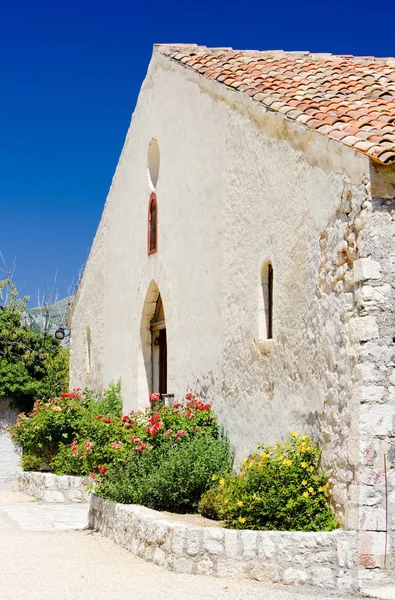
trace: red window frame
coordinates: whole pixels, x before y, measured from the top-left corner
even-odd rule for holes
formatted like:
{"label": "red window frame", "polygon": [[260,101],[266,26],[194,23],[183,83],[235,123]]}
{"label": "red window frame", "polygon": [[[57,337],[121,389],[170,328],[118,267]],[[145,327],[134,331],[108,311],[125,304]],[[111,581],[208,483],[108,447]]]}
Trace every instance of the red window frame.
{"label": "red window frame", "polygon": [[[156,253],[158,249],[158,212],[157,197],[155,193],[151,193],[148,210],[148,242],[147,247],[149,256]],[[152,240],[152,234],[154,231],[154,240]],[[154,217],[155,220],[154,223],[152,222]]]}

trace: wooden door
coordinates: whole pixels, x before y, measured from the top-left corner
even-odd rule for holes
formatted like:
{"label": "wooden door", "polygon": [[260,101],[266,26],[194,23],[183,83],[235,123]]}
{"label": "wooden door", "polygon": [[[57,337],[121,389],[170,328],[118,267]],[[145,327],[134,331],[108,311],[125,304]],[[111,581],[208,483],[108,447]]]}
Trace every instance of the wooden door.
{"label": "wooden door", "polygon": [[167,344],[166,329],[164,328],[159,331],[159,393],[163,394],[167,394]]}

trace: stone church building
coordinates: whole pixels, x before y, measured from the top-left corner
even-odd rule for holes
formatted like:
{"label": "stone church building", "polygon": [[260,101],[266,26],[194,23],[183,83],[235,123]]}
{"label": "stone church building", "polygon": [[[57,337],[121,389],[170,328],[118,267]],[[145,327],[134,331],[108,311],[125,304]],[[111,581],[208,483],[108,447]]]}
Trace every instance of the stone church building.
{"label": "stone church building", "polygon": [[147,406],[150,392],[173,393],[178,400],[188,391],[200,392],[212,404],[235,446],[237,461],[249,453],[260,439],[268,443],[285,438],[291,430],[310,434],[323,448],[323,462],[334,484],[332,498],[343,527],[359,531],[360,561],[369,578],[395,568],[395,242],[395,60],[321,54],[245,51],[189,45],[156,45],[141,91],[84,274],[70,314],[71,342],[71,385],[98,389],[121,377],[125,411]]}

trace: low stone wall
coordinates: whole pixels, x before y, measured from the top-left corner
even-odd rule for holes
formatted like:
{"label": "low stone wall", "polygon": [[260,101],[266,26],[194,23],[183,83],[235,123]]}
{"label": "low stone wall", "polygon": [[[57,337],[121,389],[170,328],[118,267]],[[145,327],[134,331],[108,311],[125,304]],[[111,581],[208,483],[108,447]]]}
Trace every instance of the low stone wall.
{"label": "low stone wall", "polygon": [[98,531],[138,556],[175,572],[212,575],[220,577],[231,576],[256,579],[260,581],[287,584],[303,584],[350,591],[357,588],[357,541],[355,532],[343,531],[316,533],[290,532],[272,532],[241,530],[230,530],[218,527],[194,527],[164,519],[161,513],[141,506],[116,504],[92,495],[89,516],[89,527]]}
{"label": "low stone wall", "polygon": [[33,472],[22,472],[19,477],[19,486],[20,490],[41,500],[46,503],[74,503],[89,502],[90,494],[86,488],[87,479],[82,477],[68,476],[60,476],[49,473]]}

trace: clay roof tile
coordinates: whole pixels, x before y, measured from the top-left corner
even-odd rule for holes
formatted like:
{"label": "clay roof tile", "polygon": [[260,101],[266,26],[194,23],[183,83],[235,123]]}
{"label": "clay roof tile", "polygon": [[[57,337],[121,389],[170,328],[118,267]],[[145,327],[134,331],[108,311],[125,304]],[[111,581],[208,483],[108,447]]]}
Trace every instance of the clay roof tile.
{"label": "clay roof tile", "polygon": [[233,90],[251,97],[253,101],[283,114],[284,118],[293,120],[369,155],[373,159],[383,163],[395,162],[395,58],[354,57],[350,55],[334,56],[330,54],[311,54],[307,52],[266,51],[262,52],[252,50],[236,51],[230,48],[207,48],[202,46],[173,44],[168,46],[156,46],[159,51],[182,66]]}

